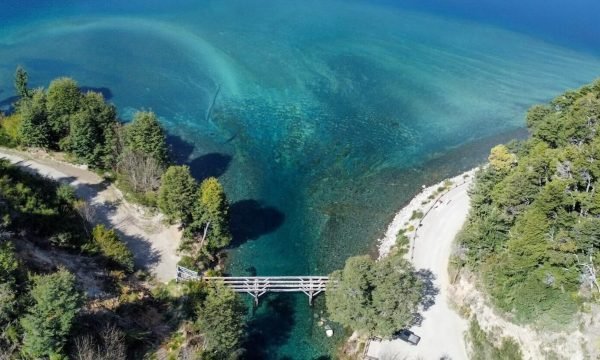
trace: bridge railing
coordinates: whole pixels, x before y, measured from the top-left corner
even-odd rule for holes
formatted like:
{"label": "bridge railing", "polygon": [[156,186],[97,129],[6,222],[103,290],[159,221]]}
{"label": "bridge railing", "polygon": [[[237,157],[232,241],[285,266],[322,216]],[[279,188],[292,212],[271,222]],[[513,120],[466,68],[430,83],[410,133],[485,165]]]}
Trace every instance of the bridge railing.
{"label": "bridge railing", "polygon": [[193,271],[178,265],[177,270],[177,281],[197,280],[209,282],[221,282],[236,292],[242,292],[251,295],[257,304],[260,296],[268,292],[301,292],[305,294],[309,297],[309,303],[312,304],[313,298],[322,292],[326,291],[329,281],[328,276],[282,276],[248,277],[239,276],[225,277],[204,277]]}

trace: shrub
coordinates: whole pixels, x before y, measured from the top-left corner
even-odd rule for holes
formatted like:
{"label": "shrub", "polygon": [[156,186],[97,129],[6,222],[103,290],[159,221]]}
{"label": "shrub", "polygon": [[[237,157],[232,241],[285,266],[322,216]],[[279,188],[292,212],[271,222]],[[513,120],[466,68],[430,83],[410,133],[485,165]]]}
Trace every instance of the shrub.
{"label": "shrub", "polygon": [[21,142],[21,138],[20,129],[22,121],[22,118],[20,114],[17,113],[6,117],[0,116],[0,133],[1,145],[9,147],[13,147],[18,146]]}
{"label": "shrub", "polygon": [[119,238],[115,230],[113,229],[108,229],[103,225],[97,225],[92,232],[92,237],[93,241],[99,248],[101,253],[107,258],[113,262],[121,266],[129,272],[133,271],[134,265],[134,261],[132,252],[127,247]]}
{"label": "shrub", "polygon": [[413,210],[413,211],[411,215],[410,220],[414,220],[421,219],[423,218],[424,214],[421,210]]}

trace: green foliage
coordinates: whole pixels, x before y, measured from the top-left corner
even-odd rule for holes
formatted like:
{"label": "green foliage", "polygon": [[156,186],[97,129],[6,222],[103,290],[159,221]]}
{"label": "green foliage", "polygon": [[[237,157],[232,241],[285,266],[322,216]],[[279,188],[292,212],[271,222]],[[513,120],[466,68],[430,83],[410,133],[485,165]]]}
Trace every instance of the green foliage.
{"label": "green foliage", "polygon": [[590,295],[580,290],[588,288],[591,280],[579,262],[598,261],[600,248],[600,198],[596,194],[600,170],[600,82],[598,82],[575,91],[570,91],[552,101],[551,105],[534,107],[529,111],[527,121],[531,134],[531,139],[511,147],[518,153],[511,153],[509,148],[501,145],[494,148],[490,157],[490,166],[477,174],[475,185],[471,192],[472,208],[467,222],[458,239],[467,252],[465,263],[482,276],[483,282],[495,305],[520,322],[551,326],[569,323],[581,300]]}
{"label": "green foliage", "polygon": [[135,114],[132,122],[126,126],[126,143],[129,148],[151,156],[162,164],[166,164],[168,157],[168,152],[165,138],[165,134],[155,114],[151,112],[139,112]]}
{"label": "green foliage", "polygon": [[[7,241],[0,243],[0,337],[5,327],[14,316],[16,312],[17,300],[17,295],[15,289],[17,283],[16,279],[19,263],[15,256],[13,247],[11,243]],[[0,338],[0,346],[2,342]]]}
{"label": "green foliage", "polygon": [[422,219],[424,217],[424,213],[420,210],[413,210],[413,211],[410,218],[411,221],[414,220]]}
{"label": "green foliage", "polygon": [[0,283],[5,283],[13,286],[16,282],[16,277],[17,271],[19,267],[19,263],[15,256],[13,247],[11,243],[7,241],[0,243]]}
{"label": "green foliage", "polygon": [[470,359],[475,360],[519,360],[524,359],[518,343],[512,338],[502,338],[499,347],[495,345],[492,339],[490,339],[491,335],[487,334],[479,325],[476,319],[471,320],[467,338],[469,340],[471,348],[471,354]]}
{"label": "green foliage", "polygon": [[200,186],[193,212],[193,220],[186,230],[186,236],[191,237],[203,234],[203,229],[208,225],[207,237],[205,240],[205,246],[210,250],[216,250],[221,249],[230,244],[232,238],[229,227],[229,205],[223,187],[216,178],[212,177],[203,181]]}
{"label": "green foliage", "polygon": [[510,153],[508,149],[505,145],[498,145],[491,149],[490,155],[488,159],[491,167],[495,170],[501,172],[506,172],[510,170],[512,166],[516,164],[517,160],[515,155]]}
{"label": "green foliage", "polygon": [[159,208],[170,221],[180,221],[187,222],[191,216],[194,203],[194,199],[197,189],[197,185],[194,179],[191,175],[188,166],[170,166],[163,174],[161,180],[161,184],[158,195],[158,204]]}
{"label": "green foliage", "polygon": [[238,294],[235,293],[223,284],[216,284],[209,287],[202,305],[198,308],[196,325],[198,329],[204,336],[204,348],[205,355],[217,359],[235,359],[241,351],[241,347],[246,333],[244,319],[246,315],[246,309]]}
{"label": "green foliage", "polygon": [[13,147],[18,146],[21,142],[21,137],[20,130],[22,119],[21,114],[16,113],[6,117],[0,114],[0,145],[9,147]]}
{"label": "green foliage", "polygon": [[17,93],[21,98],[25,98],[29,97],[29,91],[27,87],[28,83],[28,75],[26,71],[23,67],[19,66],[16,68],[15,77],[15,88]]}
{"label": "green foliage", "polygon": [[31,296],[34,302],[28,310],[28,314],[21,319],[21,324],[24,330],[23,351],[30,356],[35,358],[60,355],[67,340],[75,318],[81,305],[82,297],[77,289],[74,275],[64,269],[50,275],[34,277],[33,281],[34,285],[31,291]]}
{"label": "green foliage", "polygon": [[47,118],[46,107],[46,96],[42,89],[37,89],[32,92],[30,98],[22,100],[19,104],[19,112],[21,116],[20,137],[24,145],[34,147],[38,147],[47,148],[51,146],[52,142],[52,130]]}
{"label": "green foliage", "polygon": [[81,105],[82,95],[76,82],[70,78],[63,77],[53,80],[50,84],[47,93],[47,107],[48,121],[51,127],[53,141],[56,143],[68,135],[69,131],[71,116],[78,112]]}
{"label": "green foliage", "polygon": [[3,200],[4,210],[10,220],[9,230],[46,237],[60,246],[73,247],[81,245],[85,239],[84,234],[83,224],[74,206],[75,197],[73,190],[66,186],[60,186],[55,182],[24,172],[5,161],[0,161],[0,196]]}
{"label": "green foliage", "polygon": [[70,115],[70,128],[68,137],[61,141],[62,147],[73,155],[82,162],[96,167],[109,166],[105,163],[110,155],[110,151],[115,150],[109,148],[112,137],[113,128],[116,124],[116,111],[114,107],[105,103],[101,94],[92,92],[88,92],[81,100],[81,108],[75,113]]}
{"label": "green foliage", "polygon": [[119,238],[115,230],[113,229],[108,229],[103,225],[96,225],[92,232],[93,243],[97,245],[103,255],[115,263],[121,266],[129,272],[133,271],[134,263],[133,254]]}
{"label": "green foliage", "polygon": [[330,277],[331,283],[336,285],[330,287],[326,294],[326,303],[331,319],[362,333],[390,338],[399,330],[408,326],[413,320],[422,296],[423,285],[421,280],[416,276],[411,265],[403,258],[401,253],[392,253],[383,260],[375,262],[368,256],[353,257],[348,259],[343,270],[332,273]]}

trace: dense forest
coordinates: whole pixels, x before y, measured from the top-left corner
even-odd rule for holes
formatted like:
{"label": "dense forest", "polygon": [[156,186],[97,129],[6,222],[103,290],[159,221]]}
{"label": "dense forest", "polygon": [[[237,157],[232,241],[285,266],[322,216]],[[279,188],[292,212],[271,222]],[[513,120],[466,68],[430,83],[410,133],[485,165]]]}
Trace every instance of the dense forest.
{"label": "dense forest", "polygon": [[[157,283],[148,272],[135,266],[133,255],[115,230],[95,223],[88,204],[76,196],[75,188],[29,173],[1,159],[0,164],[0,359],[133,359],[150,357],[179,359],[236,359],[244,354],[246,308],[239,296],[224,286],[195,283]],[[202,271],[219,272],[219,252],[230,243],[228,204],[223,187],[216,178],[209,178],[198,184],[187,167],[171,164],[165,134],[155,114],[140,110],[127,125],[119,120],[114,106],[106,102],[100,93],[81,90],[73,79],[63,78],[52,81],[47,89],[28,89],[25,69],[17,68],[15,84],[19,97],[9,114],[0,114],[0,146],[25,149],[40,148],[46,151],[59,151],[67,161],[86,165],[117,184],[131,200],[159,210],[167,222],[178,223],[184,230],[181,252],[185,266]]]}
{"label": "dense forest", "polygon": [[596,270],[600,265],[600,81],[573,91],[568,91],[545,105],[535,106],[529,110],[526,121],[531,135],[528,140],[494,147],[491,152],[488,166],[480,170],[470,195],[472,207],[468,220],[458,239],[458,262],[480,275],[481,282],[496,307],[503,311],[517,323],[527,323],[547,327],[557,327],[569,323],[585,301],[598,301],[599,287]]}

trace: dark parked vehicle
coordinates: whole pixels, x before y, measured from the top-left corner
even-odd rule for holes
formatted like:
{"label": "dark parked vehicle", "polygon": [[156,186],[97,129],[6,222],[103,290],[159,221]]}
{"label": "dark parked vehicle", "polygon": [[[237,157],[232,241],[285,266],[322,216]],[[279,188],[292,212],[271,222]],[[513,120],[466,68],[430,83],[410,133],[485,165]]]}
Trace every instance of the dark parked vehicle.
{"label": "dark parked vehicle", "polygon": [[417,345],[419,342],[421,338],[409,330],[408,329],[404,329],[397,333],[397,337],[413,345]]}

